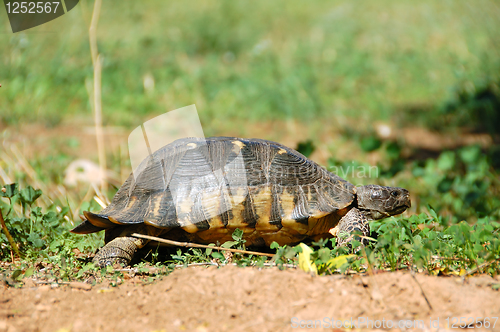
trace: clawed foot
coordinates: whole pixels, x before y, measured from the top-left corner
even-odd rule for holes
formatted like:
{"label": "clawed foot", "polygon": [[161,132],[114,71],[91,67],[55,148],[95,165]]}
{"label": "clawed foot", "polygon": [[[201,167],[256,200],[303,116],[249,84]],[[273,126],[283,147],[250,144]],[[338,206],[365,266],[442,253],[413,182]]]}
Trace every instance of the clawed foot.
{"label": "clawed foot", "polygon": [[109,265],[113,266],[115,264],[125,265],[125,266],[129,264],[138,248],[137,244],[135,243],[138,239],[131,237],[118,237],[108,243],[102,248],[98,251],[93,260],[93,263],[97,266],[102,268]]}

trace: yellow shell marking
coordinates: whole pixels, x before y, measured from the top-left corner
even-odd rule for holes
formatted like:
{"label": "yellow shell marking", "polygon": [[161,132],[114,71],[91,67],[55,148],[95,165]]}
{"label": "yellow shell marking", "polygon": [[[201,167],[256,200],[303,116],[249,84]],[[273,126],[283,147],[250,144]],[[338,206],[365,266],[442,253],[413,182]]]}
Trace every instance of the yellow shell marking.
{"label": "yellow shell marking", "polygon": [[232,150],[234,154],[239,154],[241,150],[245,145],[245,144],[240,141],[234,140],[236,141],[232,141],[232,143],[234,146]]}
{"label": "yellow shell marking", "polygon": [[308,225],[303,224],[298,222],[292,218],[292,214],[295,207],[294,201],[295,195],[285,190],[281,196],[281,204],[284,214],[281,222],[284,228],[286,228],[290,233],[297,234],[303,234],[307,233],[308,229]]}
{"label": "yellow shell marking", "polygon": [[[190,230],[190,226],[194,226],[196,228],[192,223],[189,217],[193,203],[191,197],[188,196],[183,198],[181,197],[176,198],[178,199],[176,206],[177,214],[178,218],[178,222],[182,228],[186,227]],[[180,203],[179,199],[181,199]],[[184,230],[188,231],[187,229]]]}
{"label": "yellow shell marking", "polygon": [[197,146],[197,144],[195,143],[188,143],[187,146],[192,148],[196,148]]}
{"label": "yellow shell marking", "polygon": [[230,193],[231,193],[229,198],[231,203],[233,207],[236,207],[240,205],[242,206],[242,202],[245,201],[246,198],[248,194],[248,190],[247,187],[240,187],[238,188],[232,188],[230,189]]}
{"label": "yellow shell marking", "polygon": [[212,190],[213,191],[205,192],[203,193],[201,199],[201,204],[203,208],[205,215],[208,220],[210,227],[223,227],[222,220],[218,216],[220,213],[220,207],[221,199],[220,192]]}
{"label": "yellow shell marking", "polygon": [[127,209],[134,205],[134,204],[137,200],[137,197],[135,196],[130,196],[127,204]]}
{"label": "yellow shell marking", "polygon": [[278,154],[280,154],[280,155],[288,152],[285,150],[286,149],[280,148],[280,151],[279,149]]}
{"label": "yellow shell marking", "polygon": [[243,142],[236,140],[231,142],[233,143],[232,144],[236,145],[237,146],[241,149],[246,146],[245,145]]}
{"label": "yellow shell marking", "polygon": [[292,194],[285,189],[283,193],[280,196],[281,205],[284,213],[283,219],[292,220],[292,213],[294,209],[295,206],[294,201],[295,195]]}
{"label": "yellow shell marking", "polygon": [[189,213],[191,210],[193,203],[193,202],[190,196],[186,197],[180,202],[177,202],[176,206],[177,208],[177,214],[179,215],[185,213]]}
{"label": "yellow shell marking", "polygon": [[272,225],[269,223],[271,214],[272,202],[272,195],[270,186],[266,186],[252,195],[255,211],[259,218],[255,226],[255,227],[258,232],[267,231],[276,231],[280,228],[276,225]]}
{"label": "yellow shell marking", "polygon": [[144,220],[145,224],[160,228],[167,228],[164,226],[160,226],[158,225],[159,221],[164,217],[160,215],[159,211],[161,206],[162,198],[162,194],[157,194],[152,197],[152,198],[149,212],[145,215]]}
{"label": "yellow shell marking", "polygon": [[247,227],[248,225],[243,219],[243,215],[245,207],[243,203],[248,193],[246,186],[241,188],[237,188],[236,190],[232,190],[232,194],[234,194],[229,196],[231,204],[233,218],[229,222],[227,227],[234,229],[239,228],[241,229]]}
{"label": "yellow shell marking", "polygon": [[162,199],[162,195],[160,194],[161,195],[156,195],[156,197],[152,199],[152,211],[148,213],[150,214],[148,215],[158,216]]}

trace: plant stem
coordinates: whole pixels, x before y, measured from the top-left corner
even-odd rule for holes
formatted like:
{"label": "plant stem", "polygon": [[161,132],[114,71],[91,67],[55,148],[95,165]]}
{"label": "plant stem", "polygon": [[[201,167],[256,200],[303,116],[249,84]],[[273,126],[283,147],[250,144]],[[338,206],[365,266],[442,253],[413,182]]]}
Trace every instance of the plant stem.
{"label": "plant stem", "polygon": [[2,210],[0,208],[0,220],[1,226],[13,250],[18,256],[18,257],[22,257],[22,256],[19,251],[17,245],[11,235],[8,230],[2,214]]}
{"label": "plant stem", "polygon": [[261,256],[274,257],[274,254],[270,254],[252,251],[243,250],[226,248],[206,245],[184,242],[179,242],[165,239],[146,235],[134,233],[130,236],[147,239],[168,244],[176,246],[189,247],[204,248],[218,250],[222,250],[237,253],[257,255]]}
{"label": "plant stem", "polygon": [[104,194],[107,192],[106,165],[106,155],[103,135],[102,120],[101,88],[101,69],[102,63],[100,54],[98,53],[97,40],[97,28],[101,6],[101,0],[95,0],[91,23],[89,29],[89,39],[92,61],[94,72],[93,104],[94,106],[94,118],[96,134],[98,158],[100,169],[102,176],[101,190]]}

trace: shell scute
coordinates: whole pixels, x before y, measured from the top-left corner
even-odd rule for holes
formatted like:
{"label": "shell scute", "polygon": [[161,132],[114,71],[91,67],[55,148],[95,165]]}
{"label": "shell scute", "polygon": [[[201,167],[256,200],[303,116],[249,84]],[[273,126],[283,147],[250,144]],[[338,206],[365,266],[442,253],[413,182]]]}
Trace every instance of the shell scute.
{"label": "shell scute", "polygon": [[353,185],[328,171],[299,153],[280,144],[264,140],[217,137],[205,139],[189,138],[178,140],[160,149],[141,163],[136,173],[130,175],[107,208],[87,219],[96,227],[112,227],[113,223],[126,224],[146,223],[157,228],[181,228],[190,233],[200,233],[201,238],[222,237],[235,228],[241,228],[247,233],[262,232],[266,244],[280,231],[283,237],[301,238],[310,231],[311,227],[330,214],[338,220],[355,198],[355,189]]}

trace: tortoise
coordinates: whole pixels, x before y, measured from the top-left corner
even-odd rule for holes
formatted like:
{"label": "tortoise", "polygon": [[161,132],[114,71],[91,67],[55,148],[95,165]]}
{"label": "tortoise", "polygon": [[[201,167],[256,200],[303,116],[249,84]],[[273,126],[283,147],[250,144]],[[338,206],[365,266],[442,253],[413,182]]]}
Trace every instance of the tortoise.
{"label": "tortoise", "polygon": [[103,266],[116,263],[129,264],[137,249],[144,247],[149,241],[130,236],[135,233],[206,244],[229,241],[236,227],[241,229],[247,246],[268,246],[274,241],[281,245],[298,243],[305,240],[337,236],[337,246],[352,242],[355,230],[366,236],[369,232],[368,221],[399,214],[411,206],[409,192],[403,188],[374,185],[356,186],[323,168],[297,151],[275,142],[261,139],[247,139],[231,137],[212,137],[208,138],[183,138],[166,145],[147,157],[128,178],[115,195],[110,205],[98,213],[84,212],[85,220],[70,232],[84,234],[105,230],[105,246],[98,251],[93,260],[96,265]]}

